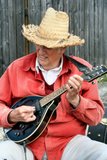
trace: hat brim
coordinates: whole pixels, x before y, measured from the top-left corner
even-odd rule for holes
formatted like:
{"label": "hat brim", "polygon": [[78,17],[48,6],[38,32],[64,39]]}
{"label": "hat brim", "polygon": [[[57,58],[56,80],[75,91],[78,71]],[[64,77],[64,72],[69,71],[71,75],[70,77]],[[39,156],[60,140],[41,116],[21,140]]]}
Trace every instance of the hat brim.
{"label": "hat brim", "polygon": [[69,37],[67,39],[55,40],[45,38],[38,36],[38,27],[40,26],[33,25],[29,24],[31,25],[25,25],[27,26],[23,25],[22,28],[23,28],[22,32],[23,36],[28,40],[34,43],[34,44],[43,45],[41,46],[46,46],[48,48],[56,48],[61,47],[74,46],[81,45],[85,43],[85,40],[80,38],[80,37],[77,36],[72,34],[69,34]]}

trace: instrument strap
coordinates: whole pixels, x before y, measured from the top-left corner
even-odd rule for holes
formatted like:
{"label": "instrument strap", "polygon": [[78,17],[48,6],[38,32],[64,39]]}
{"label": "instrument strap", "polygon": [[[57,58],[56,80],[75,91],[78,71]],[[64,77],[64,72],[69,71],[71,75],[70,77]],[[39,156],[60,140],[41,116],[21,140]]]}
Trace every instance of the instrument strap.
{"label": "instrument strap", "polygon": [[85,74],[87,74],[90,70],[87,66],[72,58],[73,57],[66,56],[68,60],[72,62],[72,63],[76,65],[79,70],[80,71],[84,73]]}

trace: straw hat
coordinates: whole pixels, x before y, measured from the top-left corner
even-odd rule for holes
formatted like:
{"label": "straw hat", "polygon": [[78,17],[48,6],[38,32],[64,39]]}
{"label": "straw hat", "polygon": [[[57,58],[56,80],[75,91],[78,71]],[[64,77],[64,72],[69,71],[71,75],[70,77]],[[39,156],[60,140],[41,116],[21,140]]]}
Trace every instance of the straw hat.
{"label": "straw hat", "polygon": [[52,48],[63,47],[70,46],[81,45],[85,42],[84,39],[80,39],[79,37],[69,33],[68,31],[69,25],[69,18],[67,14],[67,13],[61,11],[57,11],[52,8],[48,8],[39,26],[31,24],[27,25],[28,26],[23,25],[22,28],[23,28],[22,33],[27,39],[35,44],[46,46],[48,48]]}

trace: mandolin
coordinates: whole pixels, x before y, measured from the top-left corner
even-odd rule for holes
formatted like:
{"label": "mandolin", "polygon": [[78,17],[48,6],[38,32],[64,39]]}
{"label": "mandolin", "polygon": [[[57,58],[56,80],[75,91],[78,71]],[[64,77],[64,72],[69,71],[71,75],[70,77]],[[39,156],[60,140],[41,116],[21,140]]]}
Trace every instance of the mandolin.
{"label": "mandolin", "polygon": [[[16,123],[13,127],[8,130],[6,134],[7,134],[8,138],[17,143],[20,144],[26,143],[27,144],[32,142],[38,138],[43,132],[47,126],[50,120],[60,101],[60,96],[67,91],[66,86],[67,85],[63,85],[62,87],[48,95],[44,97],[38,96],[28,96],[23,98],[15,103],[11,108],[14,109],[22,105],[27,105],[35,107],[35,112],[36,120],[32,122],[20,122]],[[82,76],[84,80],[90,82],[107,73],[107,67],[102,65],[96,67],[91,70],[88,71],[84,74]]]}

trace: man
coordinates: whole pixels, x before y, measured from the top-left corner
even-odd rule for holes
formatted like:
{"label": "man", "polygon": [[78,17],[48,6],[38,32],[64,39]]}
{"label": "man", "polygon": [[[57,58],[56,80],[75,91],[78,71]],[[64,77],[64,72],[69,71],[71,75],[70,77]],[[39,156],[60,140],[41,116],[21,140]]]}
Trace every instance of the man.
{"label": "man", "polygon": [[[96,79],[93,84],[83,80],[81,76],[83,74],[76,65],[67,58],[64,54],[68,46],[82,45],[85,42],[77,36],[68,33],[68,27],[69,21],[68,16],[65,12],[57,11],[52,8],[48,8],[42,21],[40,25],[38,26],[33,25],[23,26],[23,30],[22,32],[25,37],[36,45],[36,52],[23,57],[19,59],[14,61],[7,69],[3,75],[0,80],[0,125],[6,128],[10,128],[14,126],[18,122],[31,122],[35,121],[39,117],[35,113],[42,110],[40,104],[37,104],[37,108],[29,105],[23,104],[13,109],[10,107],[23,97],[40,95],[44,97],[53,93],[64,85],[65,85],[65,92],[57,98],[60,98],[58,102],[55,110],[51,117],[47,126],[36,139],[30,143],[26,144],[26,147],[9,140],[0,143],[0,160],[6,159],[9,160],[24,160],[24,158],[28,160],[47,160],[93,160],[107,160],[107,146],[104,144],[99,142],[93,141],[85,135],[87,125],[96,125],[100,122],[102,118],[104,113],[104,109],[98,93],[98,89]],[[73,59],[82,64],[88,68],[92,68],[90,64],[81,58],[72,56]]]}

